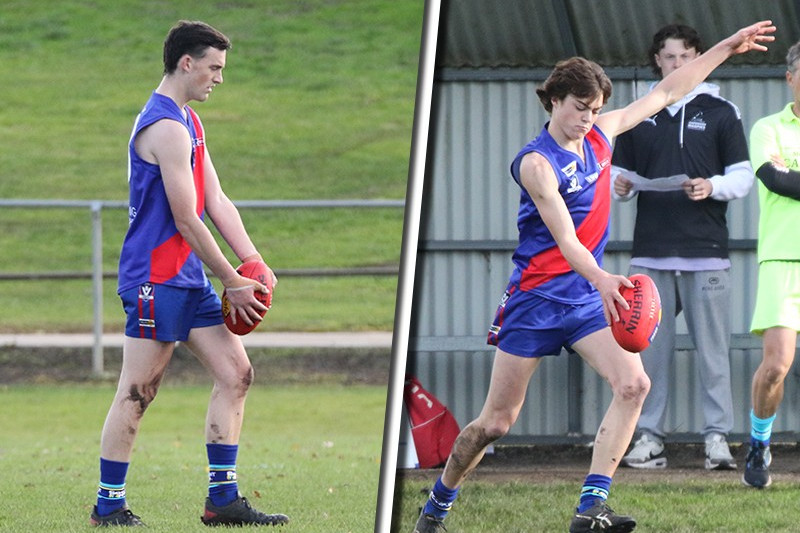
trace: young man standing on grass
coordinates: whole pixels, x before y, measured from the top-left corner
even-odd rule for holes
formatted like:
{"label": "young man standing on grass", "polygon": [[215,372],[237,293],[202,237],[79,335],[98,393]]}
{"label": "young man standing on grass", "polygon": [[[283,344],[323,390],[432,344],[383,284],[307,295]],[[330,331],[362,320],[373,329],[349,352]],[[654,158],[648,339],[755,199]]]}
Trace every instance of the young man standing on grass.
{"label": "young man standing on grass", "polygon": [[262,258],[246,232],[237,209],[223,192],[208,151],[201,122],[187,102],[207,100],[214,87],[223,82],[222,73],[230,43],[227,37],[205,23],[181,21],[169,31],[164,44],[164,77],[135,121],[129,144],[129,228],[121,250],[118,290],[127,316],[122,365],[117,391],[102,430],[99,491],[90,521],[95,526],[139,526],[144,524],[127,506],[125,482],[133,445],[145,410],[154,399],[177,341],[183,342],[212,374],[214,385],[208,407],[205,432],[209,474],[208,495],[201,521],[208,525],[277,525],[289,522],[283,514],[268,515],[254,509],[238,492],[236,462],[246,397],[254,372],[239,337],[231,333],[223,323],[220,300],[204,272],[204,264],[224,283],[234,317],[251,325],[266,308],[255,298],[254,291],[268,291],[264,285],[239,275],[223,254],[203,220],[206,213],[241,262]]}
{"label": "young man standing on grass", "polygon": [[443,522],[468,474],[477,466],[489,444],[506,434],[520,412],[531,377],[545,356],[557,356],[564,347],[576,352],[610,384],[613,397],[595,438],[591,465],[568,530],[572,533],[633,531],[637,522],[629,516],[617,515],[606,503],[614,473],[632,437],[650,382],[638,355],[623,350],[612,337],[608,323],[619,318],[615,304],[627,306],[619,291],[620,285],[633,286],[625,276],[611,274],[602,269],[602,257],[608,234],[610,203],[611,139],[684,96],[730,56],[752,50],[767,50],[760,42],[773,41],[771,22],[763,21],[743,29],[662,80],[651,92],[622,109],[600,114],[611,93],[611,82],[598,64],[577,57],[560,62],[536,93],[551,118],[537,137],[523,148],[511,164],[511,174],[522,190],[518,219],[520,242],[513,257],[515,268],[489,333],[489,342],[497,347],[488,394],[481,414],[459,433],[440,479],[436,482],[414,528],[414,533],[435,533],[446,530]]}
{"label": "young man standing on grass", "polygon": [[753,125],[750,136],[750,159],[760,183],[758,187],[760,214],[758,234],[758,258],[759,264],[757,298],[750,332],[762,336],[763,351],[762,360],[752,379],[751,439],[742,480],[744,484],[756,488],[766,488],[772,481],[769,471],[771,456],[769,447],[773,423],[784,392],[784,381],[793,363],[796,349],[797,333],[800,329],[800,240],[796,237],[800,225],[800,42],[792,46],[787,53],[787,71],[785,76],[794,100],[778,113],[762,118]]}

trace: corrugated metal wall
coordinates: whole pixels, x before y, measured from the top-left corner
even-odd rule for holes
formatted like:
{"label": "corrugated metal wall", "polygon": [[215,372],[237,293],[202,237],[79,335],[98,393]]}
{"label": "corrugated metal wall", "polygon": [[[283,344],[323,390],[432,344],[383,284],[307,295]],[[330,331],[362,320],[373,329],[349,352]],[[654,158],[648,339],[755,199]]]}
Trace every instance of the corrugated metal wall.
{"label": "corrugated metal wall", "polygon": [[444,24],[439,35],[438,65],[452,68],[511,67],[551,67],[556,61],[574,55],[587,57],[605,66],[630,66],[646,64],[645,54],[654,33],[665,24],[673,22],[687,24],[699,30],[708,46],[728,36],[739,27],[764,19],[771,19],[778,28],[775,41],[766,52],[739,55],[728,59],[727,65],[773,65],[782,63],[786,49],[800,38],[797,1],[791,0],[764,0],[740,2],[732,10],[730,0],[611,0],[504,0],[500,3],[481,0],[442,0],[442,17]]}
{"label": "corrugated metal wall", "polygon": [[[515,224],[519,190],[508,174],[508,165],[518,149],[539,132],[547,117],[534,92],[537,81],[440,81],[435,86],[431,131],[413,309],[408,370],[451,409],[462,426],[475,417],[481,409],[489,383],[493,350],[485,345],[485,335],[511,270],[511,251],[518,237]],[[606,384],[577,357],[563,356],[546,360],[532,380],[528,400],[509,438],[556,437],[593,435],[611,398]],[[732,252],[734,346],[731,354],[736,412],[734,433],[750,431],[748,422],[750,379],[760,359],[760,340],[749,336],[748,331],[754,301],[757,266],[753,248]],[[681,349],[674,360],[675,387],[668,410],[667,428],[670,432],[698,433],[702,428],[697,375],[683,317],[677,324]],[[710,80],[721,85],[722,94],[741,108],[746,133],[759,117],[778,111],[792,98],[783,78]],[[755,240],[757,235],[757,195],[755,187],[747,198],[729,204],[730,239]],[[797,431],[800,400],[793,379],[789,379],[775,431]],[[614,203],[610,241],[631,241],[636,205]],[[637,86],[632,81],[615,81],[614,95],[606,109],[619,108],[633,99]],[[607,252],[605,264],[607,271],[627,273],[629,257],[628,252]],[[639,92],[646,90],[647,83],[638,83]]]}

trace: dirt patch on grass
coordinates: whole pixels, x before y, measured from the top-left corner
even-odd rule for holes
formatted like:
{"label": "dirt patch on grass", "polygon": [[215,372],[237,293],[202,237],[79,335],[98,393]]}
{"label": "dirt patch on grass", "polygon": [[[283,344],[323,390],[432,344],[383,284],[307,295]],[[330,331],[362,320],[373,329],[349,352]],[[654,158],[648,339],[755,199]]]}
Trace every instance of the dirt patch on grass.
{"label": "dirt patch on grass", "polygon": [[[247,350],[256,374],[256,384],[279,383],[327,383],[388,385],[391,354],[389,349],[344,348],[326,349],[274,349],[252,348]],[[116,382],[120,369],[122,357],[122,348],[104,348],[104,376],[92,376],[92,354],[89,348],[27,348],[13,347],[0,349],[0,384],[105,381]],[[211,382],[205,369],[185,347],[178,345],[167,370],[166,380],[187,383],[200,383]]]}
{"label": "dirt patch on grass", "polygon": [[[544,483],[555,482],[568,482],[581,483],[588,472],[592,450],[589,446],[569,445],[559,446],[555,445],[513,446],[496,446],[493,454],[487,454],[468,480],[476,480],[501,483],[511,481]],[[738,464],[737,470],[717,471],[704,470],[704,444],[686,443],[666,443],[668,467],[662,470],[644,470],[621,467],[614,476],[615,483],[681,483],[696,479],[714,479],[739,484],[743,472],[747,446],[731,443],[731,451]],[[774,482],[787,481],[797,482],[800,477],[800,446],[794,443],[772,443],[773,460],[771,471]],[[400,469],[397,474],[397,480],[429,481],[433,483],[440,473],[440,469]]]}

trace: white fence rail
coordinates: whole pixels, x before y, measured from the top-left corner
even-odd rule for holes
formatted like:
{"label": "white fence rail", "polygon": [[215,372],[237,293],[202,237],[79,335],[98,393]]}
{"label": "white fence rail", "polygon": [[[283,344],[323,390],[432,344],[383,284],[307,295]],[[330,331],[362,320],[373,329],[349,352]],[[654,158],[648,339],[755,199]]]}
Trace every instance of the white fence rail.
{"label": "white fence rail", "polygon": [[[102,252],[102,210],[107,209],[128,209],[127,201],[95,200],[4,199],[0,199],[0,208],[50,209],[61,208],[89,209],[91,214],[92,236],[91,272],[40,272],[36,273],[0,272],[0,281],[19,279],[75,279],[92,278],[93,319],[93,336],[92,373],[100,377],[104,372],[103,343],[103,279],[116,276],[116,272],[104,272]],[[405,204],[404,200],[378,199],[311,199],[307,200],[251,200],[234,202],[238,209],[301,209],[336,208],[404,208]],[[318,268],[276,271],[276,275],[291,276],[381,275],[397,275],[397,268],[371,268],[333,269]]]}

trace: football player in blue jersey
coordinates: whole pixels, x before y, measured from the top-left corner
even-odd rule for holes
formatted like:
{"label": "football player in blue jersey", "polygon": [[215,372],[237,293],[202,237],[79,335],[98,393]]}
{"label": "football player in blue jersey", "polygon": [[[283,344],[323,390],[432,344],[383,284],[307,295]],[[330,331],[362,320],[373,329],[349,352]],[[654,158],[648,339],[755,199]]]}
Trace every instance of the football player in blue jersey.
{"label": "football player in blue jersey", "polygon": [[263,260],[246,231],[237,209],[223,191],[205,143],[204,129],[196,113],[187,104],[191,101],[205,101],[220,82],[230,42],[226,36],[203,22],[181,21],[169,31],[164,44],[164,76],[135,122],[129,145],[130,224],[120,255],[118,290],[127,316],[122,367],[116,394],[102,430],[99,491],[89,522],[96,526],[140,526],[142,522],[126,504],[126,477],[132,450],[143,414],[154,399],[177,341],[183,342],[212,375],[214,386],[208,406],[205,437],[210,481],[202,521],[208,525],[278,525],[288,522],[286,515],[259,513],[238,492],[236,462],[246,396],[253,379],[253,370],[240,339],[224,326],[220,300],[204,272],[204,264],[223,282],[235,318],[253,324],[267,308],[256,299],[254,291],[268,291],[264,285],[239,275],[224,255],[204,221],[207,214],[240,261]]}
{"label": "football player in blue jersey", "polygon": [[614,396],[595,437],[592,460],[569,529],[570,533],[632,531],[637,523],[632,517],[616,514],[606,503],[613,475],[631,439],[650,382],[638,354],[627,353],[615,341],[607,324],[619,318],[614,304],[627,305],[619,292],[620,285],[633,286],[625,277],[603,271],[601,260],[607,238],[610,197],[611,139],[684,96],[730,56],[752,50],[767,50],[762,43],[772,41],[775,29],[769,21],[762,21],[737,32],[662,80],[650,93],[622,109],[600,114],[611,93],[611,83],[599,65],[578,57],[559,62],[537,93],[551,119],[538,136],[521,150],[511,165],[511,174],[520,187],[521,198],[518,219],[521,240],[513,256],[515,268],[490,330],[489,342],[497,346],[488,394],[481,414],[461,431],[440,478],[436,482],[416,524],[414,533],[434,533],[445,530],[443,523],[467,475],[478,465],[488,445],[508,432],[521,410],[529,382],[544,356],[557,356],[563,347],[580,354],[610,385]]}

